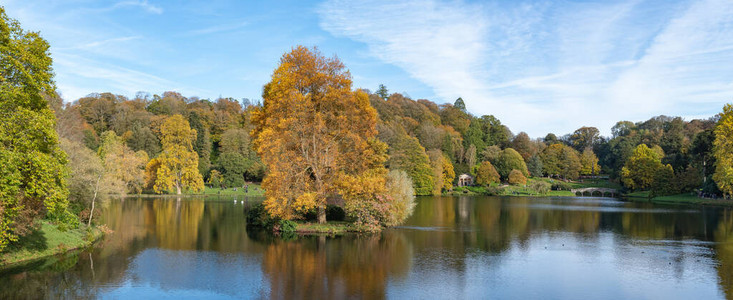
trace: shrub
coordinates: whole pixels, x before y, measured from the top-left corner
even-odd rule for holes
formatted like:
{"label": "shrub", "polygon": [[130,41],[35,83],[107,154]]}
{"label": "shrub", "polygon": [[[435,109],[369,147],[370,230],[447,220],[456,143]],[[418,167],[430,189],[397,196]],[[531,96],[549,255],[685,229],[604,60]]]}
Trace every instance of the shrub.
{"label": "shrub", "polygon": [[297,224],[294,222],[290,220],[279,220],[278,223],[279,231],[285,233],[290,233],[295,232]]}
{"label": "shrub", "polygon": [[258,203],[253,206],[248,210],[247,217],[247,224],[252,226],[263,227],[270,227],[276,222],[267,212],[263,203]]}
{"label": "shrub", "polygon": [[489,196],[497,196],[502,194],[504,190],[503,188],[496,186],[488,186],[490,187],[486,187],[483,194]]}
{"label": "shrub", "polygon": [[412,214],[415,206],[415,193],[412,187],[412,183],[410,177],[404,171],[398,170],[391,170],[387,175],[386,187],[388,196],[386,200],[391,200],[388,206],[387,213],[383,222],[385,226],[393,226],[401,224]]}
{"label": "shrub", "polygon": [[549,191],[551,187],[552,186],[548,183],[540,180],[535,180],[530,186],[530,188],[538,194],[547,194]]}
{"label": "shrub", "polygon": [[568,184],[564,182],[559,181],[555,181],[557,182],[552,183],[551,188],[553,190],[558,190],[558,191],[562,190],[566,190],[568,191],[572,189],[571,185]]}
{"label": "shrub", "polygon": [[508,180],[508,182],[513,185],[515,185],[526,184],[527,180],[527,178],[523,175],[521,171],[514,169],[509,173]]}

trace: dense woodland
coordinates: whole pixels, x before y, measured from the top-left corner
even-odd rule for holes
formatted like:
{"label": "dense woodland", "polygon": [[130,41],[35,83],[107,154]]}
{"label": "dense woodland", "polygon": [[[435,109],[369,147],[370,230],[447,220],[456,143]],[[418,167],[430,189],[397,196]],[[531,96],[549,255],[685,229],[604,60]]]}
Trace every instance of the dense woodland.
{"label": "dense woodland", "polygon": [[[624,169],[628,161],[645,153],[637,153],[637,146],[646,145],[661,166],[671,166],[674,192],[684,192],[699,188],[710,194],[720,193],[713,179],[715,160],[713,153],[714,129],[718,118],[686,121],[678,117],[657,116],[642,122],[620,121],[612,129],[613,137],[602,137],[596,127],[582,127],[572,133],[559,136],[551,132],[542,138],[531,139],[525,132],[514,133],[491,114],[478,117],[468,113],[462,98],[452,104],[437,104],[426,99],[414,100],[397,93],[389,94],[382,86],[377,92],[369,94],[370,103],[378,112],[378,138],[389,146],[387,167],[406,171],[413,180],[416,193],[420,195],[438,194],[452,188],[458,174],[465,173],[476,175],[479,184],[508,180],[510,172],[515,169],[526,177],[548,176],[570,180],[585,176],[604,174],[622,182],[630,189],[649,189],[654,181],[647,178],[631,178],[644,170],[635,170],[633,164]],[[240,187],[249,181],[261,181],[265,171],[262,163],[251,146],[250,135],[252,130],[251,113],[261,104],[229,98],[212,100],[186,97],[176,92],[167,92],[162,95],[139,94],[133,99],[108,93],[94,94],[63,105],[59,98],[49,99],[57,116],[57,131],[62,139],[98,153],[116,152],[125,163],[109,163],[113,166],[125,166],[130,169],[117,171],[136,175],[119,174],[128,193],[173,191],[163,188],[156,189],[154,181],[143,175],[147,166],[166,149],[163,125],[173,116],[182,116],[181,125],[191,128],[191,148],[198,158],[196,171],[207,185],[219,187]],[[500,176],[484,175],[480,170],[482,165]],[[196,184],[184,185],[193,188]]]}
{"label": "dense woodland", "polygon": [[[654,196],[698,190],[708,195],[733,195],[733,107],[726,105],[722,113],[707,120],[684,120],[678,117],[657,116],[643,122],[619,121],[612,129],[612,137],[601,137],[596,127],[582,127],[571,133],[532,139],[524,131],[515,134],[493,115],[472,116],[462,98],[441,105],[426,99],[414,100],[381,86],[373,93],[365,89],[352,90],[350,74],[339,60],[324,58],[320,53],[300,46],[285,54],[263,91],[264,103],[229,98],[203,99],[169,91],[157,96],[139,92],[133,99],[109,93],[93,94],[65,103],[56,92],[48,43],[35,33],[23,31],[18,23],[8,18],[0,7],[0,80],[0,162],[4,165],[0,173],[0,248],[31,231],[37,217],[46,217],[60,224],[77,225],[80,219],[91,223],[95,200],[109,194],[199,192],[206,187],[241,187],[250,182],[264,182],[269,212],[284,219],[298,218],[311,209],[318,209],[318,221],[325,221],[325,202],[334,195],[340,195],[355,218],[373,225],[397,224],[388,209],[397,209],[403,221],[412,209],[411,195],[431,195],[453,190],[458,174],[474,174],[476,184],[487,187],[498,182],[523,186],[529,177],[549,177],[565,180],[602,175],[621,183],[628,191],[651,190]],[[408,204],[397,205],[394,199],[402,199]]]}

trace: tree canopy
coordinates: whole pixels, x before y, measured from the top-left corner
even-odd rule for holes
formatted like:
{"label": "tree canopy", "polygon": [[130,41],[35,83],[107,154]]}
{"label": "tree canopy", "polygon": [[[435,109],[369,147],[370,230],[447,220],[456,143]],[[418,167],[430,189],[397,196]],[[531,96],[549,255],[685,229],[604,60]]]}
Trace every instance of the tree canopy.
{"label": "tree canopy", "polygon": [[733,109],[733,105],[727,103],[724,107],[719,120],[715,128],[714,155],[716,160],[715,167],[715,172],[713,177],[721,191],[729,195],[733,195]]}
{"label": "tree canopy", "polygon": [[327,198],[338,192],[339,180],[348,176],[359,176],[368,170],[383,168],[386,146],[376,139],[377,112],[371,107],[367,94],[362,91],[351,91],[351,75],[337,58],[326,58],[317,50],[299,46],[284,54],[272,75],[272,80],[264,86],[263,105],[253,113],[252,120],[255,127],[253,134],[255,147],[268,171],[262,184],[266,192],[265,205],[270,214],[286,219],[291,219],[311,209],[316,209],[319,222],[326,222],[325,207]]}
{"label": "tree canopy", "polygon": [[58,135],[55,129],[56,121],[55,116],[44,96],[55,95],[55,84],[53,80],[52,60],[49,54],[49,44],[35,32],[28,32],[22,29],[17,21],[9,18],[6,14],[4,8],[0,7],[0,166],[0,251],[8,244],[31,231],[34,217],[45,212],[51,218],[63,223],[76,218],[67,212],[68,200],[68,191],[66,186],[67,160],[65,153],[59,147]]}

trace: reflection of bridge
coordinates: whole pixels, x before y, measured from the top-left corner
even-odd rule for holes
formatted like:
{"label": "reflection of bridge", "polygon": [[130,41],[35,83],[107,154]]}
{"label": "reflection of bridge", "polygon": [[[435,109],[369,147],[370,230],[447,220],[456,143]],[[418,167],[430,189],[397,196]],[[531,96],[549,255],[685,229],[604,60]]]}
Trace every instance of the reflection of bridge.
{"label": "reflection of bridge", "polygon": [[609,196],[614,197],[619,194],[617,190],[615,189],[609,188],[587,187],[589,188],[585,188],[571,189],[571,192],[576,195],[585,196]]}

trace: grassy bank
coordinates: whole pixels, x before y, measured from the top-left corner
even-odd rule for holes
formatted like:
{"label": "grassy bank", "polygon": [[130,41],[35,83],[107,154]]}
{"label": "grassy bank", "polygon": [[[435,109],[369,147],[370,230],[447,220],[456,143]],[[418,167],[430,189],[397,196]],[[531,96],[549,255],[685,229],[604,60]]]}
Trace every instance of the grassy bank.
{"label": "grassy bank", "polygon": [[249,184],[249,186],[246,190],[240,187],[234,188],[224,188],[226,189],[205,187],[203,192],[199,193],[193,193],[189,195],[201,195],[212,196],[216,195],[227,196],[264,196],[264,191],[259,184]]}
{"label": "grassy bank", "polygon": [[27,236],[23,237],[16,243],[8,246],[0,255],[0,268],[3,268],[63,253],[75,249],[83,248],[90,245],[104,234],[99,228],[85,229],[75,229],[64,231],[60,231],[56,226],[45,221],[40,221],[41,225],[40,229]]}
{"label": "grassy bank", "polygon": [[228,196],[259,197],[264,196],[264,191],[258,183],[250,183],[247,189],[239,187],[235,188],[214,188],[205,186],[203,191],[199,192],[185,192],[181,195],[171,194],[157,194],[150,191],[146,191],[139,195],[128,194],[127,196],[134,197],[140,196],[151,197],[164,197],[168,198],[173,197],[204,196],[208,197],[213,196]]}
{"label": "grassy bank", "polygon": [[340,235],[349,232],[353,232],[358,231],[354,228],[352,223],[343,221],[330,221],[324,224],[308,222],[296,222],[295,232],[301,234],[318,234],[322,233],[327,234]]}
{"label": "grassy bank", "polygon": [[[587,179],[580,181],[576,181],[566,182],[555,179],[547,178],[528,178],[526,185],[513,185],[494,183],[487,187],[473,186],[475,187],[455,187],[453,191],[446,194],[451,195],[485,195],[508,196],[560,196],[564,197],[575,196],[569,189],[593,187],[620,189],[622,188],[616,183],[602,179]],[[541,181],[546,182],[551,185],[557,185],[562,186],[562,190],[551,190],[546,193],[538,193],[529,187],[537,181]]]}
{"label": "grassy bank", "polygon": [[726,206],[728,207],[733,206],[733,200],[717,199],[699,198],[695,193],[686,193],[666,196],[652,197],[651,196],[649,191],[642,191],[625,194],[624,197],[628,200],[638,202],[646,202],[666,204],[700,205],[722,206]]}

